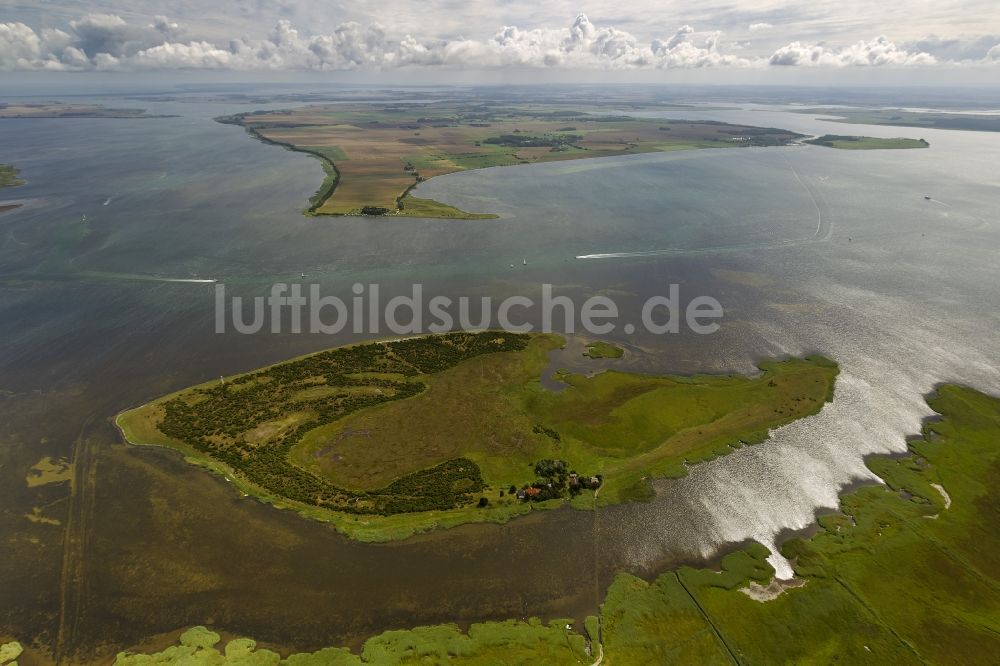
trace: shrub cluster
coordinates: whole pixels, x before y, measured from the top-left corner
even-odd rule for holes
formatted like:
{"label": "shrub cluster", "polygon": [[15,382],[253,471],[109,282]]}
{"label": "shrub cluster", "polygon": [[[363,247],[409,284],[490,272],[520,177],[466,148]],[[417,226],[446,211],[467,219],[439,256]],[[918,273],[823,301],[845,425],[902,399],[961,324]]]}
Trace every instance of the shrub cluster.
{"label": "shrub cluster", "polygon": [[[487,353],[524,350],[529,336],[501,332],[461,333],[369,344],[330,350],[241,376],[228,383],[194,389],[164,403],[165,414],[158,426],[161,431],[228,465],[237,473],[268,492],[295,501],[352,513],[389,514],[450,508],[471,501],[471,496],[486,488],[478,465],[461,457],[402,477],[380,489],[365,492],[345,489],[293,464],[288,457],[292,447],[313,429],[375,405],[416,395],[426,388],[421,376],[445,370],[464,360]],[[275,423],[293,411],[315,414],[309,421],[255,440],[254,431],[263,424]],[[312,398],[309,389],[328,388]]]}

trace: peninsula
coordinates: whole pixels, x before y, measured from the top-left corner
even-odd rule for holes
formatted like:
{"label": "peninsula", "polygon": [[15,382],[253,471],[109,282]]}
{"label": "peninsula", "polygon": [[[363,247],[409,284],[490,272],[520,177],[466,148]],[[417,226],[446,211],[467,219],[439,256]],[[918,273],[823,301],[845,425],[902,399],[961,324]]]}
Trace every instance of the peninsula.
{"label": "peninsula", "polygon": [[219,122],[238,125],[260,140],[313,155],[322,161],[328,175],[310,202],[308,213],[335,215],[394,215],[472,219],[496,216],[482,213],[469,213],[441,203],[412,196],[412,187],[434,176],[477,168],[712,147],[784,146],[802,136],[786,130],[703,121],[647,119],[601,112],[589,113],[561,105],[506,105],[448,102],[426,104],[387,103],[311,105],[291,110],[244,113],[218,118]]}

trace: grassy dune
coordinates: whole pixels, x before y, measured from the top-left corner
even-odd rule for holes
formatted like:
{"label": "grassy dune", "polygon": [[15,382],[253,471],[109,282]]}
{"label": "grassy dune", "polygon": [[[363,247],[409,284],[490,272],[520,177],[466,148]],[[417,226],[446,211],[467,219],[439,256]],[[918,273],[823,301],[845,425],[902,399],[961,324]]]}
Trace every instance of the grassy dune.
{"label": "grassy dune", "polygon": [[[603,477],[602,504],[647,498],[650,476],[683,476],[685,463],[708,459],[766,438],[768,430],[815,412],[831,397],[837,365],[818,357],[763,363],[759,377],[729,376],[658,377],[609,371],[593,376],[561,375],[568,388],[556,394],[542,388],[539,379],[548,362],[548,353],[564,343],[557,335],[455,334],[339,348],[180,391],[119,415],[118,424],[129,442],[177,448],[192,461],[223,474],[242,491],[332,524],[357,539],[372,540],[403,538],[417,531],[479,521],[502,522],[527,511],[561,505],[562,499],[525,503],[508,492],[537,482],[536,462],[548,459],[566,461],[566,470]],[[576,505],[592,506],[590,490],[579,495]]]}
{"label": "grassy dune", "polygon": [[[566,629],[563,621],[496,622],[473,625],[466,635],[452,625],[386,632],[367,641],[360,655],[338,647],[281,659],[275,652],[254,649],[253,641],[234,641],[223,652],[214,647],[220,637],[201,627],[184,633],[180,644],[155,655],[119,654],[119,666],[138,664],[406,664],[591,664],[600,653],[608,666],[644,664],[995,664],[1000,650],[1000,538],[1000,400],[963,387],[945,385],[928,402],[942,417],[925,425],[922,437],[911,440],[907,456],[871,458],[867,464],[886,481],[886,486],[868,486],[843,497],[841,510],[820,518],[821,531],[810,539],[791,539],[781,550],[793,562],[799,585],[763,602],[743,593],[748,586],[770,584],[773,571],[766,561],[767,550],[758,543],[724,558],[720,571],[683,567],[648,582],[624,573],[617,576],[602,605],[600,618],[588,618],[585,628]],[[590,655],[583,653],[587,637],[594,639]]]}

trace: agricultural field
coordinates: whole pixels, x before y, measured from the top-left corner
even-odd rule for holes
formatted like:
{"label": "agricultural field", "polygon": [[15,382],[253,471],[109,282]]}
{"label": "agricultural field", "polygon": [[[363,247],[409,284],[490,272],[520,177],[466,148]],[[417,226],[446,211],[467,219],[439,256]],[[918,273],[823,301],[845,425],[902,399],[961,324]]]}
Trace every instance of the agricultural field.
{"label": "agricultural field", "polygon": [[929,143],[923,139],[897,138],[884,138],[843,135],[825,135],[803,142],[809,144],[833,148],[851,150],[905,149],[929,148]]}
{"label": "agricultural field", "polygon": [[[241,490],[334,524],[355,538],[374,540],[405,537],[416,531],[474,521],[502,521],[531,509],[531,504],[594,506],[594,489],[599,486],[601,504],[648,498],[650,476],[681,476],[687,463],[726,454],[735,446],[763,441],[773,428],[818,411],[832,395],[837,365],[821,357],[762,363],[759,377],[729,376],[660,377],[608,371],[592,376],[559,374],[567,389],[556,393],[543,389],[539,380],[552,351],[564,343],[559,336],[487,332],[448,334],[338,348],[175,393],[119,415],[118,423],[129,442],[172,447],[232,480]],[[522,500],[520,490],[538,502]]]}
{"label": "agricultural field", "polygon": [[418,217],[493,217],[487,213],[469,213],[452,208],[443,212],[437,202],[415,201],[408,193],[418,183],[438,175],[479,168],[708,147],[736,147],[785,145],[801,136],[785,130],[734,125],[711,121],[653,120],[614,115],[599,115],[562,107],[499,106],[440,102],[431,104],[370,104],[314,105],[291,110],[247,113],[219,118],[220,122],[241,125],[256,138],[317,156],[327,165],[327,177],[309,206],[309,213],[339,215],[400,215]]}
{"label": "agricultural field", "polygon": [[[115,664],[226,664],[230,663],[384,665],[446,662],[464,664],[525,663],[630,665],[634,664],[935,663],[989,664],[1000,651],[1000,541],[994,528],[1000,513],[1000,493],[995,482],[1000,470],[1000,400],[963,387],[945,384],[928,402],[941,418],[925,423],[923,436],[910,441],[907,455],[873,457],[867,463],[886,483],[861,488],[843,497],[841,510],[820,517],[820,532],[807,539],[791,538],[781,552],[793,562],[795,580],[775,581],[765,548],[757,543],[724,557],[719,570],[688,567],[667,571],[651,582],[620,572],[607,592],[598,617],[589,617],[581,628],[559,619],[545,624],[538,620],[476,623],[464,631],[452,624],[384,632],[368,640],[359,653],[337,647],[283,658],[248,639],[236,639],[219,648],[220,635],[201,626],[184,632],[176,645],[154,655],[122,652]],[[9,644],[12,655],[19,651],[18,644]]]}

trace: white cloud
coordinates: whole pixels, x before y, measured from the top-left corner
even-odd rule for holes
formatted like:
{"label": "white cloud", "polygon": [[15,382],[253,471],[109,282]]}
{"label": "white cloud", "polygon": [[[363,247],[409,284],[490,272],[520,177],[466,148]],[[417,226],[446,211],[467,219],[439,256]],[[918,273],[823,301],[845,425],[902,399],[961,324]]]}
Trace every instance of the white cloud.
{"label": "white cloud", "polygon": [[748,25],[749,32],[758,32],[767,31],[774,28],[773,24],[765,22],[755,22]]}
{"label": "white cloud", "polygon": [[933,55],[936,59],[957,62],[964,62],[989,61],[991,49],[1000,45],[1000,35],[983,35],[974,37],[940,38],[934,34],[924,38],[904,45],[907,49],[922,51]]}
{"label": "white cloud", "polygon": [[[627,31],[608,25],[596,25],[581,13],[565,28],[503,26],[486,38],[427,39],[408,35],[393,39],[381,25],[344,22],[321,34],[304,34],[289,20],[281,18],[263,38],[242,37],[223,42],[202,38],[190,38],[184,27],[160,15],[147,24],[133,24],[114,14],[93,14],[69,22],[67,31],[52,29],[35,30],[22,22],[0,23],[0,70],[130,70],[153,69],[317,70],[383,69],[408,66],[489,68],[510,66],[543,68],[620,69],[793,66],[833,66],[928,65],[954,59],[934,54],[976,54],[976,61],[1000,62],[996,38],[982,38],[963,51],[951,41],[934,38],[898,45],[884,36],[840,47],[821,42],[794,41],[769,54],[751,54],[748,43],[725,42],[720,31],[699,31],[687,24],[660,38],[644,41]],[[774,27],[763,22],[750,24],[751,32]]]}
{"label": "white cloud", "polygon": [[769,59],[769,64],[781,66],[831,66],[835,67],[896,65],[901,66],[935,64],[936,59],[926,52],[914,52],[901,48],[884,36],[880,36],[867,42],[861,41],[844,48],[835,48],[822,44],[807,44],[796,41],[777,49]]}

